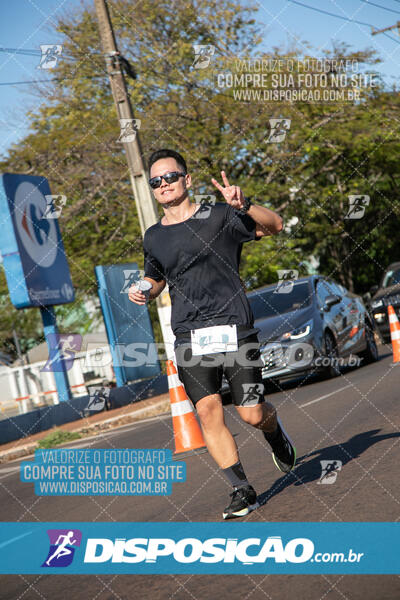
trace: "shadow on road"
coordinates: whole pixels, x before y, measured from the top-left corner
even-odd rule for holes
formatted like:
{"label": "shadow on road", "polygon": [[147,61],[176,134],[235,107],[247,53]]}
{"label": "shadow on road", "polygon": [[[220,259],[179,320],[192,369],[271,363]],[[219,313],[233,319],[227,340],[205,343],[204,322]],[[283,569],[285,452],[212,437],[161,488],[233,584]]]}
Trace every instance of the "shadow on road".
{"label": "shadow on road", "polygon": [[296,467],[294,471],[280,478],[266,491],[259,495],[258,500],[261,504],[265,504],[269,499],[278,494],[287,487],[292,485],[299,486],[321,479],[321,465],[320,461],[328,461],[330,464],[340,460],[343,467],[352,460],[359,457],[360,455],[376,443],[389,439],[400,437],[400,432],[378,435],[380,429],[376,429],[358,434],[352,437],[347,441],[343,443],[329,446],[304,455],[298,458]]}

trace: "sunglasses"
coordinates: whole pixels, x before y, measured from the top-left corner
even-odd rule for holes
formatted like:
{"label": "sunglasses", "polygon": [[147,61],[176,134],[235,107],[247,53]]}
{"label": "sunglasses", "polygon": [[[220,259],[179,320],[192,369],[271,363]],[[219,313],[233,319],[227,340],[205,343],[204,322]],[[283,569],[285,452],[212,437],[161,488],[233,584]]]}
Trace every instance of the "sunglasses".
{"label": "sunglasses", "polygon": [[149,183],[152,188],[152,189],[156,189],[160,187],[161,185],[162,179],[164,179],[167,184],[170,184],[175,182],[178,181],[179,177],[184,177],[185,173],[184,173],[176,171],[172,172],[169,172],[161,176],[157,176],[149,179]]}

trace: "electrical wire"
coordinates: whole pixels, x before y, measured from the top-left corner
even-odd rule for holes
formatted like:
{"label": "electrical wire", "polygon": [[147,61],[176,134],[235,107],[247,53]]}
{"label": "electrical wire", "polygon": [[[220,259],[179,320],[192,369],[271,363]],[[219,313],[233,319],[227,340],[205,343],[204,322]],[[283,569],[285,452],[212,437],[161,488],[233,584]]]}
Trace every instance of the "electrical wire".
{"label": "electrical wire", "polygon": [[382,9],[393,13],[400,14],[400,11],[394,10],[375,3],[368,0],[359,0],[362,2]]}
{"label": "electrical wire", "polygon": [[0,47],[0,52],[3,52],[11,54],[19,54],[31,56],[40,56],[41,52],[38,50],[27,50],[29,49],[24,50],[16,48],[6,48]]}
{"label": "electrical wire", "polygon": [[287,0],[290,2],[301,6],[315,11],[347,21],[352,22],[373,28],[371,24],[352,19],[333,13],[311,6],[305,4],[296,0]]}
{"label": "electrical wire", "polygon": [[[303,3],[296,0],[288,0],[288,2],[310,9],[323,14],[326,14],[333,17],[338,18],[345,21],[355,23],[361,25],[370,27],[372,31],[375,29],[375,26],[369,23],[364,22],[352,19],[323,10]],[[400,43],[400,41],[385,32],[382,32],[382,35],[384,35],[397,43]],[[363,1],[365,0],[360,0]]]}
{"label": "electrical wire", "polygon": [[104,76],[100,74],[94,74],[92,75],[86,76],[72,77],[54,78],[42,80],[23,81],[17,82],[0,82],[0,86],[9,85],[31,84],[36,83],[49,83],[55,81],[61,82],[67,80],[80,79],[84,78],[86,79],[101,78]]}
{"label": "electrical wire", "polygon": [[29,81],[11,82],[0,82],[0,86],[9,85],[13,85],[30,84],[34,83],[49,82],[54,80],[52,79],[48,79],[50,80],[39,80]]}
{"label": "electrical wire", "polygon": [[[42,56],[42,52],[39,50],[35,50],[31,49],[27,50],[23,50],[16,48],[8,48],[0,47],[0,52],[1,52],[9,54],[16,54],[34,57],[40,58]],[[62,54],[61,53],[60,58],[72,60],[77,60],[76,57],[71,56],[66,54]],[[97,56],[97,53],[93,53],[91,54],[96,54]]]}

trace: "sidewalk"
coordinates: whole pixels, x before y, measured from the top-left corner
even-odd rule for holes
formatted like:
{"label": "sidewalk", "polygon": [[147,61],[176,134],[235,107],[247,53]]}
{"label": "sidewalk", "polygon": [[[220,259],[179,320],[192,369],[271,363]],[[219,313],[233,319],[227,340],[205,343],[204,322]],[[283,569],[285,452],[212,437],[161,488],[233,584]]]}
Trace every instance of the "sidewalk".
{"label": "sidewalk", "polygon": [[64,431],[80,433],[83,439],[86,435],[92,435],[98,432],[112,429],[118,426],[140,421],[153,416],[164,414],[170,411],[170,405],[169,394],[168,393],[146,399],[136,403],[112,410],[96,413],[91,416],[58,426],[51,429],[4,444],[0,446],[0,463],[4,463],[33,453],[39,441],[45,437],[55,429]]}

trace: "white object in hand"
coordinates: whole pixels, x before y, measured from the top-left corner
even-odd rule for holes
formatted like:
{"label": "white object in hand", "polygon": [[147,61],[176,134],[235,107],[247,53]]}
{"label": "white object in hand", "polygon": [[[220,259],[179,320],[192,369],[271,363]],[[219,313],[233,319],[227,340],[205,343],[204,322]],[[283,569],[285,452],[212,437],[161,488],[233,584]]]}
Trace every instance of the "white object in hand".
{"label": "white object in hand", "polygon": [[152,284],[149,281],[145,280],[139,280],[134,284],[136,288],[137,291],[141,291],[145,296],[147,301],[149,299],[150,289],[152,288]]}

